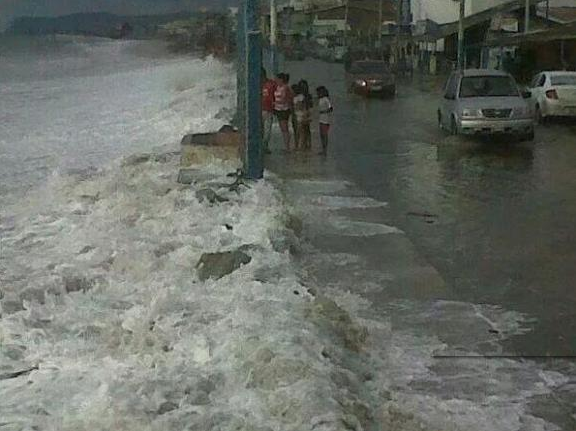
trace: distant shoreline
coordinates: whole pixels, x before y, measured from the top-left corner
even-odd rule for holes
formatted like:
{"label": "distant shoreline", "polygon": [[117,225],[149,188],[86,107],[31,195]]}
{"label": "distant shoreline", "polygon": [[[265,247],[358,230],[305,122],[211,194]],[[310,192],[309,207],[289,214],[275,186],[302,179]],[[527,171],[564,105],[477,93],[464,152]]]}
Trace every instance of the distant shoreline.
{"label": "distant shoreline", "polygon": [[136,39],[147,39],[152,38],[156,35],[158,26],[171,22],[184,19],[188,19],[195,15],[195,12],[185,12],[151,15],[137,15],[131,16],[110,14],[112,13],[79,13],[54,17],[20,17],[13,20],[4,33],[8,35],[36,36],[60,34],[90,36],[117,39],[127,38]]}
{"label": "distant shoreline", "polygon": [[173,22],[205,17],[215,13],[223,13],[226,9],[214,8],[207,11],[194,11],[159,14],[135,15],[119,15],[105,12],[85,13],[78,13],[52,17],[48,16],[40,17],[24,16],[13,19],[1,34],[32,35],[67,34],[93,36],[113,38],[122,38],[126,37],[138,39],[153,38],[158,32],[160,26]]}

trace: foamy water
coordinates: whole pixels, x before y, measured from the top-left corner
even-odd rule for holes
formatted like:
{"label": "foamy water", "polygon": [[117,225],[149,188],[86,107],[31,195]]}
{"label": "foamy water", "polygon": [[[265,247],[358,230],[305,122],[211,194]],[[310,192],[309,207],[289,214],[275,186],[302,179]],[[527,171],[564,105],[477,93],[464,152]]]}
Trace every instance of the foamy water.
{"label": "foamy water", "polygon": [[[231,181],[224,175],[236,167],[228,164],[204,166],[201,182],[185,188],[175,184],[179,158],[173,154],[183,133],[215,130],[230,117],[235,98],[233,68],[211,59],[174,58],[142,43],[78,39],[39,41],[27,53],[22,46],[3,51],[11,60],[0,64],[0,192],[0,293],[0,428],[12,430],[291,430],[399,430],[550,431],[558,428],[529,413],[530,402],[570,382],[566,375],[545,370],[533,363],[508,360],[459,360],[443,366],[432,358],[435,353],[498,351],[500,339],[529,330],[530,317],[488,306],[445,301],[433,304],[395,303],[376,316],[365,299],[350,290],[345,280],[333,286],[308,286],[327,296],[313,297],[300,282],[288,250],[296,240],[285,229],[285,204],[271,181],[254,184],[237,194],[223,187],[217,191],[230,200],[214,207],[196,198],[196,192],[210,183]],[[395,227],[351,220],[335,212],[342,209],[386,207],[384,203],[345,194],[354,185],[339,181],[296,181],[298,211],[309,212],[327,234],[360,237],[403,235]],[[202,253],[234,249],[250,243],[251,263],[217,281],[200,282],[195,267]],[[316,261],[336,262],[344,272],[361,264],[361,257],[351,253],[311,255]],[[441,341],[434,335],[444,327],[463,327],[468,336]],[[365,291],[385,288],[387,274],[375,274]],[[133,164],[123,157],[150,151],[149,161]],[[499,330],[499,340],[486,333],[486,327]],[[407,320],[395,327],[391,318]]]}
{"label": "foamy water", "polygon": [[37,185],[54,173],[91,166],[102,166],[117,158],[134,152],[166,147],[175,148],[182,135],[188,132],[215,128],[223,123],[223,119],[214,118],[222,108],[232,108],[234,83],[230,69],[215,60],[204,61],[188,58],[153,57],[159,49],[146,48],[145,43],[132,41],[118,42],[78,38],[65,38],[40,42],[36,39],[29,46],[21,42],[12,50],[5,47],[0,72],[0,188],[3,199]]}
{"label": "foamy water", "polygon": [[[236,192],[212,184],[229,201],[214,206],[197,198],[196,192],[210,184],[231,181],[225,176],[237,166],[225,163],[201,167],[201,181],[189,187],[177,185],[178,156],[173,154],[183,133],[215,130],[230,116],[234,95],[232,68],[213,60],[175,59],[150,60],[131,55],[133,43],[80,40],[68,54],[55,53],[71,72],[67,78],[45,69],[36,76],[13,77],[2,82],[2,116],[11,116],[2,135],[3,202],[0,218],[0,278],[0,427],[11,430],[232,430],[338,430],[347,423],[361,428],[362,412],[371,410],[354,367],[346,364],[347,344],[361,345],[363,332],[351,322],[340,322],[342,312],[330,300],[315,300],[299,282],[287,251],[293,239],[283,228],[284,206],[272,183],[262,182]],[[203,253],[246,247],[253,261],[221,280],[200,281],[195,267]],[[77,59],[78,44],[88,53],[87,64],[100,64],[97,73]],[[90,54],[105,62],[108,49],[111,61],[126,61],[119,72],[110,64],[97,63]],[[151,151],[146,162],[120,156]],[[43,61],[54,63],[48,55]]]}
{"label": "foamy water", "polygon": [[[231,201],[213,206],[199,201],[194,193],[205,185],[181,188],[175,185],[178,157],[162,154],[146,163],[89,171],[80,176],[62,176],[49,182],[49,200],[41,193],[32,193],[9,227],[4,225],[2,271],[4,280],[0,332],[0,409],[3,421],[12,431],[40,427],[47,430],[142,430],[217,429],[275,429],[298,430],[316,423],[318,430],[338,430],[346,411],[342,406],[356,402],[358,396],[344,391],[347,384],[334,382],[335,375],[355,381],[354,375],[336,360],[347,355],[341,340],[331,332],[334,309],[317,303],[298,282],[287,252],[281,247],[283,210],[277,191],[268,183],[255,184],[237,194],[224,188],[218,191]],[[202,253],[233,249],[249,243],[252,262],[234,273],[217,281],[199,282],[195,267]],[[205,167],[203,177],[222,183],[233,166],[219,165]],[[25,374],[13,379],[9,374],[27,370]],[[324,349],[329,349],[333,358],[321,356]]]}
{"label": "foamy water", "polygon": [[[308,237],[324,236],[331,238],[330,242],[319,242],[322,252],[311,245],[302,260],[304,273],[311,273],[310,282],[317,282],[316,278],[330,281],[318,287],[352,315],[356,322],[367,328],[369,343],[365,359],[374,380],[365,386],[385,388],[389,393],[381,399],[380,429],[408,430],[531,431],[571,430],[570,404],[574,397],[574,368],[570,362],[552,361],[543,364],[524,358],[512,358],[503,345],[507,339],[530,332],[534,322],[530,316],[493,305],[441,300],[424,300],[412,297],[409,291],[402,300],[387,300],[385,295],[377,295],[388,290],[395,275],[367,264],[368,253],[344,245],[361,237],[369,239],[405,235],[402,231],[384,224],[359,221],[354,214],[367,209],[386,208],[388,204],[360,196],[359,190],[345,180],[290,180],[285,186],[286,192],[296,204],[295,212],[304,220],[302,229]],[[563,412],[549,414],[550,404]],[[328,244],[334,244],[336,252],[330,253]],[[384,298],[374,302],[368,298]],[[558,426],[547,418],[563,424]]]}

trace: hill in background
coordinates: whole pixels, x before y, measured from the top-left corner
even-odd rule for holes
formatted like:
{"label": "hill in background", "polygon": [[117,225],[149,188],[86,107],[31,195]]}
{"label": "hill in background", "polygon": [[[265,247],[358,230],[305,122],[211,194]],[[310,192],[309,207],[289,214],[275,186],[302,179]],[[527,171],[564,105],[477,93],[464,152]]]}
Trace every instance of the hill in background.
{"label": "hill in background", "polygon": [[155,36],[159,26],[172,22],[182,20],[188,20],[199,12],[185,12],[157,15],[123,16],[103,12],[101,13],[80,13],[56,17],[21,17],[14,20],[7,31],[8,34],[21,35],[78,34],[105,37],[126,37],[143,38]]}

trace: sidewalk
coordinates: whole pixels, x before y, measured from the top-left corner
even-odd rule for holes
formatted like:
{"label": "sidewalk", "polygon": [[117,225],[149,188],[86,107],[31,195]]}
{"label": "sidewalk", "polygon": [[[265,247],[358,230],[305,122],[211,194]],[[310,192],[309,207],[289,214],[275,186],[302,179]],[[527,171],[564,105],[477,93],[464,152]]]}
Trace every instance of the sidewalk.
{"label": "sidewalk", "polygon": [[[527,329],[523,316],[492,305],[462,302],[447,287],[439,273],[420,256],[407,236],[394,226],[392,215],[394,203],[379,202],[363,194],[357,186],[343,179],[330,154],[326,159],[310,154],[295,153],[281,155],[273,153],[266,164],[281,179],[279,183],[294,219],[292,223],[301,241],[295,257],[298,264],[300,280],[312,291],[335,301],[354,321],[366,328],[366,340],[360,353],[349,354],[345,359],[350,363],[361,360],[369,369],[362,386],[364,396],[375,412],[370,423],[376,430],[539,431],[556,429],[553,424],[566,424],[563,429],[569,430],[570,413],[564,410],[572,398],[569,389],[570,382],[565,376],[536,362],[507,359],[503,344],[506,339]],[[413,214],[424,222],[434,223],[433,215]]]}
{"label": "sidewalk", "polygon": [[274,153],[267,162],[270,170],[281,179],[279,183],[292,214],[301,245],[295,256],[302,282],[318,294],[329,297],[350,314],[352,319],[368,328],[366,347],[355,359],[369,364],[370,374],[368,381],[364,383],[364,390],[377,413],[370,424],[378,430],[436,429],[414,417],[415,406],[397,404],[395,389],[406,381],[407,376],[415,372],[414,366],[421,361],[428,362],[432,351],[443,346],[420,345],[417,340],[406,338],[403,331],[394,332],[392,319],[395,314],[388,309],[405,300],[429,301],[450,296],[441,277],[435,269],[419,256],[411,242],[403,232],[391,224],[388,204],[366,197],[355,185],[341,179],[330,156],[326,159],[312,154],[296,153],[281,155]]}
{"label": "sidewalk", "polygon": [[[284,156],[272,156],[269,163],[270,169],[285,181],[284,190],[289,203],[302,223],[301,237],[314,251],[315,255],[305,255],[300,258],[301,264],[307,268],[310,274],[320,285],[329,286],[335,283],[348,282],[351,286],[374,282],[375,275],[386,280],[386,295],[419,297],[423,298],[438,297],[438,293],[446,294],[444,283],[437,271],[418,255],[410,241],[402,231],[386,223],[391,223],[386,202],[379,202],[365,196],[353,185],[339,178],[332,160],[302,153],[290,155],[288,163],[284,163]],[[318,259],[321,255],[328,256],[356,255],[353,272],[340,262],[330,259]]]}

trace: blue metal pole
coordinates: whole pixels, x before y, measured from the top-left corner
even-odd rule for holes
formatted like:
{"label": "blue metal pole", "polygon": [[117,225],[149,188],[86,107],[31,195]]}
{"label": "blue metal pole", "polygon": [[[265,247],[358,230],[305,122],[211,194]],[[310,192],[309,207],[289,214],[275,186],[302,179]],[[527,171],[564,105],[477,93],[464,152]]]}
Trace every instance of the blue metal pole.
{"label": "blue metal pole", "polygon": [[234,124],[243,134],[245,125],[245,113],[246,109],[245,104],[245,97],[246,79],[245,68],[246,46],[245,6],[243,0],[238,10],[237,21],[237,38],[236,40],[237,50],[237,109]]}
{"label": "blue metal pole", "polygon": [[246,0],[246,9],[245,13],[246,29],[246,43],[247,47],[246,54],[246,116],[245,137],[246,143],[245,174],[248,178],[255,179],[263,178],[262,126],[261,121],[261,78],[262,56],[262,34],[260,24],[260,0]]}

